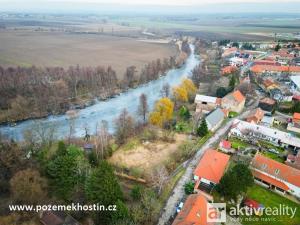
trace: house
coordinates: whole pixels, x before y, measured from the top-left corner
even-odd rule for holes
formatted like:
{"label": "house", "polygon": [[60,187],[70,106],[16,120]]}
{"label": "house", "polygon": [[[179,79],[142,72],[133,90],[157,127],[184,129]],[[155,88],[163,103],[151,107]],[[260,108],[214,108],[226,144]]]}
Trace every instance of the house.
{"label": "house", "polygon": [[221,73],[222,75],[226,75],[231,74],[237,71],[237,67],[235,66],[227,66],[223,68],[222,67]]}
{"label": "house", "polygon": [[300,113],[294,113],[293,117],[292,122],[289,123],[287,127],[287,130],[290,131],[297,133],[300,133]]}
{"label": "house", "polygon": [[227,168],[229,162],[230,156],[212,149],[208,149],[204,154],[200,160],[196,168],[193,173],[195,182],[195,192],[204,193],[207,198],[211,200],[212,198],[209,194],[215,186],[215,185],[219,183],[221,179]]}
{"label": "house", "polygon": [[251,170],[255,180],[255,182],[261,185],[274,190],[282,194],[289,194],[300,198],[300,170],[296,169],[284,164],[264,156],[259,153],[257,153],[253,159],[250,165]]}
{"label": "house", "polygon": [[44,225],[82,225],[72,217],[62,211],[43,211],[40,215],[40,222]]}
{"label": "house", "polygon": [[214,131],[218,129],[221,125],[226,116],[225,115],[222,109],[218,108],[212,112],[205,118],[207,125],[209,131]]}
{"label": "house", "polygon": [[279,87],[277,83],[270,79],[266,79],[264,80],[262,85],[263,85],[265,89],[270,90],[276,88],[278,88]]}
{"label": "house", "polygon": [[249,115],[246,119],[247,122],[252,123],[259,124],[262,119],[263,118],[265,113],[264,112],[262,109],[258,108],[256,110]]}
{"label": "house", "polygon": [[250,70],[251,72],[256,74],[259,75],[263,73],[276,74],[284,73],[295,74],[300,73],[300,66],[281,66],[275,65],[255,65],[250,68]]}
{"label": "house", "polygon": [[254,141],[257,140],[264,140],[269,142],[276,146],[279,146],[285,148],[289,148],[293,150],[296,150],[300,148],[300,138],[296,137],[293,135],[289,133],[275,129],[259,125],[258,125],[237,119],[235,119],[229,133],[229,136],[234,136],[242,139]]}
{"label": "house", "polygon": [[264,98],[260,100],[259,103],[258,107],[265,111],[267,114],[271,115],[272,113],[275,109],[276,105],[276,101],[270,98]]}
{"label": "house", "polygon": [[208,223],[207,220],[207,211],[209,204],[207,200],[203,195],[199,194],[192,194],[190,195],[189,195],[183,206],[182,210],[178,213],[175,219],[172,224],[173,225],[212,225],[215,223]]}
{"label": "house", "polygon": [[221,104],[222,108],[226,109],[230,111],[238,112],[239,113],[243,110],[245,103],[246,98],[243,95],[239,90],[237,90],[233,92],[228,94],[224,97],[222,99]]}
{"label": "house", "polygon": [[233,153],[236,151],[232,148],[231,143],[231,142],[227,140],[222,140],[219,144],[219,148],[222,152],[229,153]]}
{"label": "house", "polygon": [[299,75],[297,76],[292,76],[290,77],[291,83],[291,89],[294,94],[296,94],[300,95],[300,77]]}
{"label": "house", "polygon": [[201,113],[208,113],[215,109],[220,105],[221,101],[221,99],[219,98],[209,96],[201,95],[196,95],[195,100],[196,108],[196,112]]}
{"label": "house", "polygon": [[274,123],[274,117],[270,116],[264,116],[261,121],[260,125],[268,127],[272,127]]}
{"label": "house", "polygon": [[267,60],[263,59],[265,60],[255,60],[253,65],[267,65],[276,66],[280,66],[280,64],[274,60]]}
{"label": "house", "polygon": [[286,164],[289,166],[294,167],[292,168],[300,169],[300,151],[297,152],[299,153],[295,154],[297,155],[291,154],[288,155],[286,160],[285,163]]}
{"label": "house", "polygon": [[235,47],[233,47],[225,49],[222,55],[222,57],[227,57],[232,56],[239,50]]}

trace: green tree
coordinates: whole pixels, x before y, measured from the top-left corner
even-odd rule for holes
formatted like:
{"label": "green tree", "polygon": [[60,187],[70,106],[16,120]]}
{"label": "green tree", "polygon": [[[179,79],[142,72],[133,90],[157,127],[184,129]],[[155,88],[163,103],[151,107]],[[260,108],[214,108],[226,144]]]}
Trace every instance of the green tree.
{"label": "green tree", "polygon": [[239,48],[239,43],[237,42],[233,42],[232,47],[236,47]]}
{"label": "green tree", "polygon": [[194,182],[190,182],[192,181],[188,182],[184,185],[185,194],[186,192],[187,195],[195,193],[194,192],[194,186],[195,186]]}
{"label": "green tree", "polygon": [[59,197],[67,201],[71,199],[73,192],[77,186],[79,184],[83,183],[85,179],[87,173],[89,169],[89,165],[87,160],[85,159],[84,154],[82,150],[75,146],[71,145],[67,149],[66,155],[56,155],[53,160],[49,161],[47,165],[46,170],[47,174],[51,182],[50,182],[55,194]]}
{"label": "green tree", "polygon": [[293,112],[295,112],[300,113],[300,102],[296,102],[293,107]]}
{"label": "green tree", "polygon": [[236,79],[234,75],[232,75],[230,80],[229,83],[229,87],[228,88],[230,93],[233,89],[234,91],[234,88],[236,84]]}
{"label": "green tree", "polygon": [[281,48],[280,44],[278,44],[276,45],[274,50],[277,52],[281,49]]}
{"label": "green tree", "polygon": [[252,174],[250,170],[246,165],[242,164],[236,164],[231,170],[227,171],[221,179],[220,183],[216,186],[216,190],[224,196],[229,199],[234,199],[236,200],[238,195],[246,192],[248,188],[248,187],[252,186],[254,182]]}
{"label": "green tree", "polygon": [[226,89],[227,88],[221,87],[219,87],[216,91],[216,95],[218,98],[222,98],[228,93]]}
{"label": "green tree", "polygon": [[191,117],[190,111],[189,111],[187,107],[183,106],[181,106],[179,110],[179,115],[182,119],[187,120]]}
{"label": "green tree", "polygon": [[208,134],[208,129],[207,124],[205,119],[202,119],[200,126],[197,128],[197,135],[201,137],[203,137]]}
{"label": "green tree", "polygon": [[118,203],[122,210],[119,215],[116,215],[112,212],[102,211],[95,214],[95,218],[96,222],[102,221],[107,224],[110,223],[117,218],[122,217],[126,214],[124,207],[127,207],[119,202],[123,200],[123,194],[121,190],[120,186],[114,173],[112,166],[105,161],[101,161],[98,167],[89,176],[86,181],[85,188],[85,192],[88,200],[92,203],[99,203],[106,206],[111,205]]}
{"label": "green tree", "polygon": [[67,154],[67,148],[64,142],[65,141],[59,141],[58,143],[58,147],[56,155],[58,156],[62,156]]}

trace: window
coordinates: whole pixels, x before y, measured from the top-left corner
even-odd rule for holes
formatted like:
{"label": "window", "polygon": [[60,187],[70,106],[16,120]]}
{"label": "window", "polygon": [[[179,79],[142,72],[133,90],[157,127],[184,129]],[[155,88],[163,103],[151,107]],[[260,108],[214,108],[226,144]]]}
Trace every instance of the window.
{"label": "window", "polygon": [[275,172],[276,175],[278,175],[280,171],[279,169],[276,169]]}
{"label": "window", "polygon": [[264,163],[262,166],[262,169],[266,169],[267,167],[266,163],[265,165]]}

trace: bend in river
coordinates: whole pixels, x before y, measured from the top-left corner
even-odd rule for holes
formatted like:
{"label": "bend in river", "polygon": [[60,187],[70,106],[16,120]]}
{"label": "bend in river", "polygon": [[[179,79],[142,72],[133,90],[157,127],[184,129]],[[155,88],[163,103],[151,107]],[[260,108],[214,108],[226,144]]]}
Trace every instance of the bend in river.
{"label": "bend in river", "polygon": [[[186,61],[186,62],[181,68],[170,70],[166,75],[159,78],[159,79],[140,86],[135,89],[131,89],[126,92],[121,94],[114,98],[109,99],[105,101],[100,101],[93,105],[79,111],[75,121],[75,136],[79,137],[85,134],[85,128],[88,128],[90,134],[94,134],[96,129],[96,123],[102,120],[106,120],[109,126],[109,130],[113,132],[114,121],[123,109],[126,108],[131,115],[136,115],[139,102],[139,97],[142,93],[146,94],[150,110],[152,110],[155,102],[160,98],[160,91],[164,84],[168,83],[171,87],[179,84],[184,77],[191,75],[192,71],[199,63],[199,58],[194,55],[194,46],[191,45],[192,52]],[[34,119],[18,123],[15,127],[5,126],[0,126],[0,132],[6,136],[17,141],[23,140],[24,131],[33,129],[36,124],[45,128],[55,126],[55,138],[58,139],[65,138],[69,132],[70,121],[68,115],[58,115],[56,116],[52,116],[42,119]]]}

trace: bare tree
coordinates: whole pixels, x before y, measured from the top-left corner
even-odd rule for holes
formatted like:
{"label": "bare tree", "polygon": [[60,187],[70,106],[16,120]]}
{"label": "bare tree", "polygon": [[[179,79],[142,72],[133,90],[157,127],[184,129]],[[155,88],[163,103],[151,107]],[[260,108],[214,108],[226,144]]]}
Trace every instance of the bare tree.
{"label": "bare tree", "polygon": [[99,159],[101,155],[101,159],[103,159],[107,156],[106,152],[109,145],[109,142],[111,137],[108,131],[108,122],[104,120],[103,119],[100,123],[100,125],[98,128],[98,124],[97,122],[96,128],[95,143],[95,152],[98,159]]}
{"label": "bare tree", "polygon": [[56,124],[54,123],[48,124],[46,125],[39,121],[35,121],[33,126],[31,130],[24,133],[28,136],[25,138],[28,138],[29,142],[33,143],[37,143],[43,146],[45,145],[47,146],[51,146],[55,139],[56,129]]}
{"label": "bare tree", "polygon": [[150,175],[151,181],[152,181],[152,185],[157,189],[158,194],[161,194],[162,189],[167,182],[169,178],[169,175],[166,168],[162,165],[163,166],[156,167],[152,172]]}
{"label": "bare tree", "polygon": [[166,84],[164,84],[160,92],[161,92],[161,96],[163,97],[167,97],[167,99],[170,95],[170,86],[167,82]]}
{"label": "bare tree", "polygon": [[77,116],[78,116],[76,111],[75,110],[71,110],[67,112],[69,126],[68,141],[70,145],[71,141],[75,134],[75,128]]}
{"label": "bare tree", "polygon": [[146,118],[147,114],[149,111],[149,109],[147,101],[147,97],[144,93],[140,95],[139,101],[140,101],[138,109],[138,114],[143,118],[143,122],[146,123]]}
{"label": "bare tree", "polygon": [[119,116],[115,121],[116,132],[115,132],[117,144],[124,144],[125,140],[131,136],[134,132],[135,123],[133,118],[131,117],[126,109],[124,109]]}

